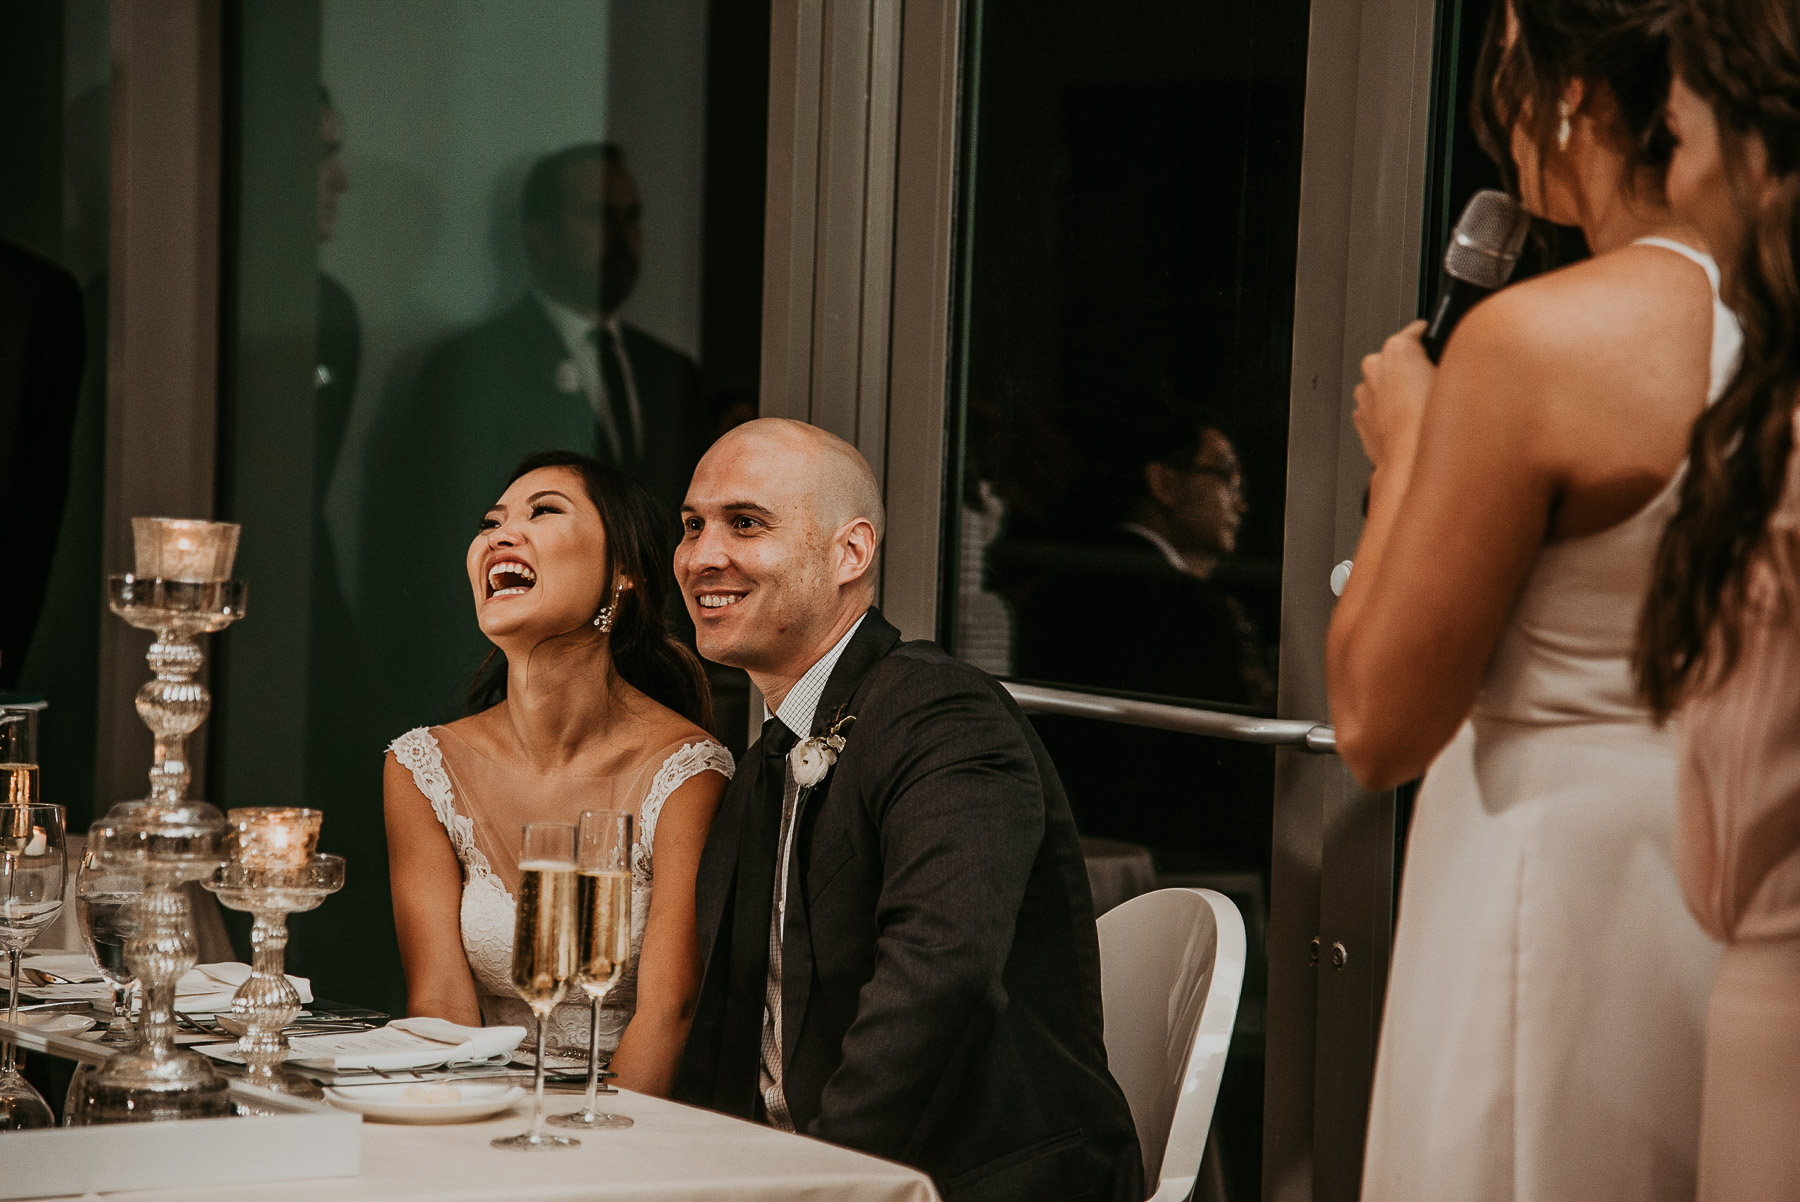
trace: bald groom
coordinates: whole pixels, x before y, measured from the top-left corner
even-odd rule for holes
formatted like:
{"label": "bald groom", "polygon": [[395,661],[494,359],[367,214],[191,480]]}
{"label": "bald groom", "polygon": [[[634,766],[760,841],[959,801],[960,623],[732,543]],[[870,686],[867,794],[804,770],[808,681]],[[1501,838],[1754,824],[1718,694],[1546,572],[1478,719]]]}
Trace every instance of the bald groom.
{"label": "bald groom", "polygon": [[1009,696],[992,678],[924,641],[905,642],[872,604],[885,518],[877,480],[850,444],[804,423],[763,419],[733,429],[703,457],[687,494],[675,569],[704,657],[746,670],[773,711],[724,798],[701,859],[695,897],[704,975],[675,1097],[917,1166],[932,1176],[946,1201],[1077,1199],[1136,1202],[1144,1198],[1140,1154],[1127,1103],[1105,1066],[1096,932],[1086,875],[1067,801],[1046,752]]}

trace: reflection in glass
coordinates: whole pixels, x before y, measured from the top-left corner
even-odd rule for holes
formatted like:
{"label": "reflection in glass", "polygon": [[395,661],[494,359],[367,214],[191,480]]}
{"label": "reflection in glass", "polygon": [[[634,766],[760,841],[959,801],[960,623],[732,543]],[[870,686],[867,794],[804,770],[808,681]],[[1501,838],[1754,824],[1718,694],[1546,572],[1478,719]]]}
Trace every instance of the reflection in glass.
{"label": "reflection in glass", "polygon": [[[1164,0],[1108,8],[1103,21],[1081,0],[980,0],[972,6],[965,81],[957,391],[960,440],[944,634],[955,653],[997,674],[1229,709],[1272,713],[1277,679],[1290,364],[1308,11],[1306,0],[1251,0],[1231,6]],[[1274,756],[1264,747],[1070,718],[1034,717],[1084,833],[1097,853],[1120,855],[1119,842],[1150,850],[1158,886],[1201,885],[1229,894],[1246,917],[1251,957],[1209,1150],[1231,1198],[1260,1196],[1265,922],[1271,851]]]}

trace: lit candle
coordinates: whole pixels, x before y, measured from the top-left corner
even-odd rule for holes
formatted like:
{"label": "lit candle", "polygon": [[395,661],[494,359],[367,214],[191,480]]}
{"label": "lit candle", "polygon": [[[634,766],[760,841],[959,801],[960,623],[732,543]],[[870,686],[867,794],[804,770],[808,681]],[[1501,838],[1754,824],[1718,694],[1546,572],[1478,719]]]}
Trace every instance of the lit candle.
{"label": "lit candle", "polygon": [[205,583],[230,579],[241,527],[237,524],[184,519],[142,517],[133,519],[136,576]]}
{"label": "lit candle", "polygon": [[233,809],[227,813],[231,828],[229,839],[231,857],[246,867],[268,869],[304,867],[315,855],[323,815],[319,811],[301,808],[252,807]]}

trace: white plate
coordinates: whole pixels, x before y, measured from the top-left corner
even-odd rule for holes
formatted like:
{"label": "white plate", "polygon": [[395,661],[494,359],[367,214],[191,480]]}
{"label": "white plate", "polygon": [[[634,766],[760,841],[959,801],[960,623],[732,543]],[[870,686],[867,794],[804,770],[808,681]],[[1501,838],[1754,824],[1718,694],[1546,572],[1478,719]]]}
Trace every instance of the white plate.
{"label": "white plate", "polygon": [[521,1086],[470,1082],[456,1084],[444,1083],[460,1092],[459,1101],[419,1101],[416,1094],[407,1097],[407,1090],[429,1091],[445,1086],[414,1082],[324,1089],[326,1100],[336,1106],[357,1112],[374,1121],[423,1124],[464,1122],[489,1117],[509,1109],[527,1096]]}
{"label": "white plate", "polygon": [[51,1012],[47,1013],[23,1013],[18,1016],[18,1022],[41,1032],[60,1034],[74,1034],[85,1031],[96,1025],[96,1019],[75,1014]]}

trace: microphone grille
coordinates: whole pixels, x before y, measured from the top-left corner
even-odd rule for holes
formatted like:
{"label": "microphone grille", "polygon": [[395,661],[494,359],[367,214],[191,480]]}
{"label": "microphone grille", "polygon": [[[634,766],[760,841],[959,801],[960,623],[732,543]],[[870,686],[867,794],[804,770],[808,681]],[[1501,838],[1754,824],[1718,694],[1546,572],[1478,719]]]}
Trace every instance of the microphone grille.
{"label": "microphone grille", "polygon": [[1476,192],[1467,203],[1453,231],[1444,259],[1444,271],[1453,278],[1486,290],[1496,290],[1506,283],[1515,267],[1529,228],[1529,216],[1513,197],[1502,191],[1489,189]]}

